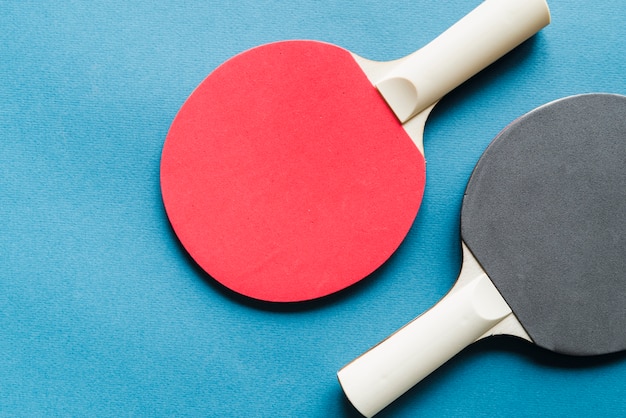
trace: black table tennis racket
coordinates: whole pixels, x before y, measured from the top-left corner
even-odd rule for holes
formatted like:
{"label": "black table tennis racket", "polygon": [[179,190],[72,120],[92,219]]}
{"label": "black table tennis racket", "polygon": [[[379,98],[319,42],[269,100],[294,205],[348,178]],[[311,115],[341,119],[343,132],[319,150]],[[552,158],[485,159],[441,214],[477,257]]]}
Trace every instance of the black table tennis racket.
{"label": "black table tennis racket", "polygon": [[513,122],[496,137],[479,160],[469,181],[462,204],[461,231],[464,260],[459,279],[451,291],[431,309],[340,370],[338,376],[346,395],[358,410],[368,417],[375,414],[468,345],[487,336],[503,334],[517,336],[546,349],[559,353],[580,356],[606,354],[626,350],[626,96],[610,94],[586,94],[561,99],[538,108]]}

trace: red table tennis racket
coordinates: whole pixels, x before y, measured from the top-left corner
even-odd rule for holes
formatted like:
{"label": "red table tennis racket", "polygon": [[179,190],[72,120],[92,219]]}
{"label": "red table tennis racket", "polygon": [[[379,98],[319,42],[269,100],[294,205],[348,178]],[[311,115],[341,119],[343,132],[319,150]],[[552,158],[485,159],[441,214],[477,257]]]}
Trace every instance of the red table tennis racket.
{"label": "red table tennis racket", "polygon": [[471,343],[488,336],[502,334],[517,336],[546,349],[569,355],[598,355],[626,350],[626,106],[626,96],[606,94],[587,94],[562,99],[541,107],[520,118],[503,130],[486,150],[478,162],[468,184],[462,206],[461,227],[464,261],[458,281],[450,292],[431,309],[339,371],[338,376],[346,395],[358,410],[366,416],[372,416]]}
{"label": "red table tennis racket", "polygon": [[423,126],[433,106],[442,96],[550,23],[546,0],[487,0],[432,42],[411,55],[396,61],[383,63],[366,60],[336,46],[316,41],[283,41],[254,48],[228,60],[207,77],[188,98],[173,121],[162,151],[161,172],[162,197],[171,225],[188,253],[210,276],[231,290],[255,299],[276,302],[295,302],[318,298],[340,290],[369,275],[393,254],[411,227],[421,201],[426,176],[422,148]]}

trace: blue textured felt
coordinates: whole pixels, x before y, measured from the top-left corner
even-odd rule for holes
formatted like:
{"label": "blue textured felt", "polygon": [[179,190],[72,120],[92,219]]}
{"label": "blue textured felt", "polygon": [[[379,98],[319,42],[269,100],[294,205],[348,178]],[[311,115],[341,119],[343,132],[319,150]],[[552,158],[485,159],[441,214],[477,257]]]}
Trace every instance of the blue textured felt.
{"label": "blue textured felt", "polygon": [[[0,298],[0,416],[169,416],[356,417],[341,391],[334,373],[347,362],[437,301],[455,281],[460,266],[459,213],[463,191],[475,162],[492,138],[513,119],[544,103],[571,94],[599,91],[626,94],[626,4],[621,0],[550,0],[553,23],[538,35],[442,100],[426,128],[427,185],[419,217],[399,251],[378,271],[362,283],[328,299],[297,306],[257,305],[230,294],[199,270],[177,242],[164,213],[159,188],[159,160],[164,138],[177,110],[198,83],[222,61],[250,47],[275,40],[305,38],[335,43],[368,58],[386,60],[402,56],[426,43],[478,4],[480,0],[426,1],[212,1],[39,1],[0,1]],[[626,414],[626,355],[583,360],[557,356],[512,339],[493,339],[469,348],[412,390],[379,416],[613,416]]]}

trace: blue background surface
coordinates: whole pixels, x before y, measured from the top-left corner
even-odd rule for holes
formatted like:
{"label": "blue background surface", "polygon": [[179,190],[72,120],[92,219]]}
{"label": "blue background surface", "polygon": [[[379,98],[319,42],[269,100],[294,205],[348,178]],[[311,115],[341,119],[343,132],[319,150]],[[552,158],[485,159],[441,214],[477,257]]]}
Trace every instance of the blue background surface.
{"label": "blue background surface", "polygon": [[[344,397],[334,375],[343,365],[434,304],[453,284],[460,268],[459,213],[464,186],[482,151],[498,132],[517,117],[546,102],[569,95],[594,91],[626,94],[626,4],[621,0],[551,0],[552,25],[446,97],[433,112],[425,133],[428,183],[421,211],[407,239],[389,262],[359,285],[319,301],[292,306],[268,305],[240,298],[221,288],[189,259],[172,232],[162,206],[159,185],[159,158],[165,135],[176,112],[197,84],[224,60],[255,45],[282,39],[317,39],[337,44],[370,59],[385,60],[402,57],[428,42],[477,5],[479,0],[275,1],[0,1],[0,416],[161,416],[358,417]],[[383,412],[379,416],[626,416],[626,354],[584,359],[555,355],[515,339],[502,337],[479,342],[461,353]]]}

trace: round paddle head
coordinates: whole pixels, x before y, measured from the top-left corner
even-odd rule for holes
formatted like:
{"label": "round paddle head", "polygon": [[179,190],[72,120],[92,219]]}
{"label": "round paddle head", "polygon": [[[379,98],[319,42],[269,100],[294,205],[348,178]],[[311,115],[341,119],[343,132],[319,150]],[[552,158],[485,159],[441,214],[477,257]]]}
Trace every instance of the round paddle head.
{"label": "round paddle head", "polygon": [[511,124],[492,142],[479,161],[468,184],[462,208],[462,237],[536,345],[561,353],[576,355],[594,355],[626,350],[626,96],[604,94],[590,94],[565,98],[536,109]]}
{"label": "round paddle head", "polygon": [[197,263],[213,278],[234,291],[256,299],[277,302],[293,302],[314,299],[340,290],[366,277],[387,260],[400,244],[412,225],[422,198],[425,176],[424,159],[414,143],[348,51],[325,43],[309,41],[286,41],[258,47],[234,57],[219,67],[201,83],[180,109],[166,138],[161,160],[161,188],[167,215],[181,243]]}

